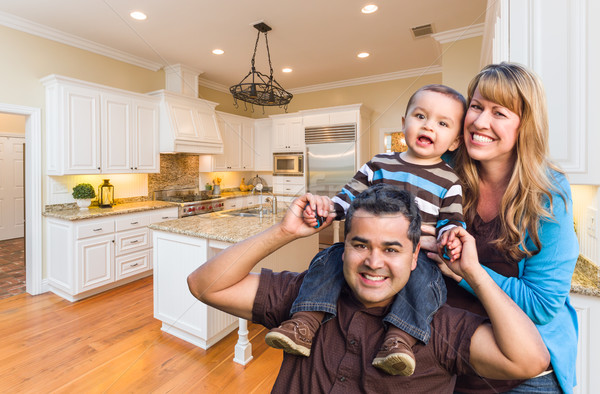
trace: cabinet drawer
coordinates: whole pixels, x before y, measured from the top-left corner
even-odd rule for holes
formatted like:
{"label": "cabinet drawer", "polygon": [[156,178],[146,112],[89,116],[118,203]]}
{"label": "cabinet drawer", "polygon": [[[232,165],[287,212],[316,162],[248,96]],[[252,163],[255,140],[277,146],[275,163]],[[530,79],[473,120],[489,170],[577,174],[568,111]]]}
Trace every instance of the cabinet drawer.
{"label": "cabinet drawer", "polygon": [[115,256],[119,256],[128,253],[139,251],[151,247],[150,235],[149,229],[145,228],[133,230],[117,233],[115,237],[116,248],[115,252]]}
{"label": "cabinet drawer", "polygon": [[116,220],[116,231],[123,231],[137,228],[146,227],[150,224],[150,217],[147,215],[137,215],[135,216],[130,216],[122,218]]}
{"label": "cabinet drawer", "polygon": [[273,181],[274,185],[293,185],[304,186],[305,182],[305,180],[303,176],[273,176]]}
{"label": "cabinet drawer", "polygon": [[110,220],[95,221],[92,223],[82,224],[77,227],[77,239],[80,239],[98,235],[102,235],[109,234],[113,233],[115,228],[115,223],[113,219],[108,219]]}
{"label": "cabinet drawer", "polygon": [[152,250],[145,250],[143,251],[137,252],[117,257],[115,260],[115,279],[118,280],[152,269]]}
{"label": "cabinet drawer", "polygon": [[178,207],[174,207],[172,208],[162,209],[151,213],[150,218],[150,224],[156,223],[168,220],[173,220],[179,218],[178,211]]}
{"label": "cabinet drawer", "polygon": [[275,188],[275,193],[277,193],[289,195],[299,196],[305,193],[305,189],[304,185],[297,185],[291,184],[293,185],[281,185]]}

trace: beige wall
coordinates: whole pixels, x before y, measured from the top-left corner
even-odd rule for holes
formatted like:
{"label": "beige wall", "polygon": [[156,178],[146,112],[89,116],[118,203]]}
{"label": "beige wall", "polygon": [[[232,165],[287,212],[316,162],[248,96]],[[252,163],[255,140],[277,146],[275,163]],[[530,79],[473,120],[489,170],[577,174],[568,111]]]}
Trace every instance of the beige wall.
{"label": "beige wall", "polygon": [[156,72],[132,65],[76,48],[5,27],[0,25],[0,48],[4,51],[0,65],[0,102],[39,108],[44,108],[44,89],[39,80],[43,77],[50,74],[57,74],[123,89],[143,93],[164,88],[164,74],[162,70]]}
{"label": "beige wall", "polygon": [[26,122],[27,117],[19,115],[0,113],[0,133],[8,133],[25,134],[25,130]]}
{"label": "beige wall", "polygon": [[458,41],[452,43],[447,43],[442,45],[442,60],[443,74],[442,83],[452,87],[462,93],[466,98],[467,92],[468,84],[473,77],[480,71],[480,66],[479,62],[482,43],[482,36]]}

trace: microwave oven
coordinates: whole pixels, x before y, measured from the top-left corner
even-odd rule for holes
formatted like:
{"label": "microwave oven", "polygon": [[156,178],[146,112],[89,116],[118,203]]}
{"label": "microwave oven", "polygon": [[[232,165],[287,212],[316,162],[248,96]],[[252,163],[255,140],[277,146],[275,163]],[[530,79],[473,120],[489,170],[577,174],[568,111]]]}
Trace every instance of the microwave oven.
{"label": "microwave oven", "polygon": [[288,152],[284,153],[273,153],[273,175],[283,175],[302,176],[304,172],[304,154],[301,152]]}

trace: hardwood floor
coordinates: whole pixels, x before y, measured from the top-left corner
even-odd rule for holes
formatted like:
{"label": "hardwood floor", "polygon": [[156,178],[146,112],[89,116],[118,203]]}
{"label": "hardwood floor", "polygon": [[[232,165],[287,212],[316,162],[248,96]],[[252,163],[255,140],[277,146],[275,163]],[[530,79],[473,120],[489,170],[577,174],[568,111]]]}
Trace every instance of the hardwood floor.
{"label": "hardwood floor", "polygon": [[153,317],[152,276],[75,303],[70,303],[51,293],[35,296],[23,294],[0,300],[0,392],[59,393],[131,392],[135,393],[166,392],[176,393],[189,392],[216,393],[229,392],[262,393],[269,392],[275,381],[282,358],[281,351],[270,348],[264,342],[265,328],[249,323],[254,359],[245,367],[233,362],[237,330],[206,351],[159,330],[161,323]]}

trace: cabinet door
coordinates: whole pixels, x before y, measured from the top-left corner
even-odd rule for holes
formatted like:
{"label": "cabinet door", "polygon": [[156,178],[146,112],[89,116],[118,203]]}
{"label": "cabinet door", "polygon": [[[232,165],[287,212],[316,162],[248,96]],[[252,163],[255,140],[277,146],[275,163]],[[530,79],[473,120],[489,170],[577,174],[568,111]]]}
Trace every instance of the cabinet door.
{"label": "cabinet door", "polygon": [[73,86],[64,86],[64,105],[66,105],[66,123],[67,137],[65,142],[67,146],[65,150],[67,152],[66,157],[65,174],[99,174],[101,165],[100,152],[100,123],[99,119],[100,109],[100,95],[92,90]]}
{"label": "cabinet door", "polygon": [[289,119],[288,132],[288,139],[291,152],[292,151],[303,152],[305,148],[305,136],[303,123],[302,118]]}
{"label": "cabinet door", "polygon": [[134,101],[134,131],[132,145],[133,149],[134,165],[133,171],[148,173],[158,173],[160,169],[159,138],[159,110],[158,105],[152,102],[148,102]]}
{"label": "cabinet door", "polygon": [[132,102],[129,98],[116,95],[102,94],[101,104],[102,166],[102,173],[129,172],[133,171],[134,167],[131,153],[132,149],[132,122],[131,118],[132,108]]}
{"label": "cabinet door", "polygon": [[220,129],[222,132],[224,153],[221,155],[214,155],[214,168],[216,171],[223,170],[237,170],[241,168],[241,146],[242,124],[238,120],[227,117],[222,117],[218,120]]}
{"label": "cabinet door", "polygon": [[222,140],[220,135],[217,121],[217,117],[210,111],[197,110],[196,113],[197,119],[197,123],[199,127],[198,135],[202,141],[209,142],[217,143],[221,143]]}
{"label": "cabinet door", "polygon": [[288,142],[288,125],[286,121],[282,120],[278,120],[273,122],[273,152],[284,152],[290,149]]}
{"label": "cabinet door", "polygon": [[241,156],[241,170],[254,170],[254,127],[248,123],[244,123],[242,126],[242,131],[240,144]]}
{"label": "cabinet door", "polygon": [[95,237],[77,242],[77,289],[77,293],[83,292],[89,290],[114,282],[114,235],[104,235],[106,236]]}
{"label": "cabinet door", "polygon": [[266,121],[256,121],[255,124],[254,155],[254,169],[257,171],[273,171],[272,138],[272,122],[268,120]]}

